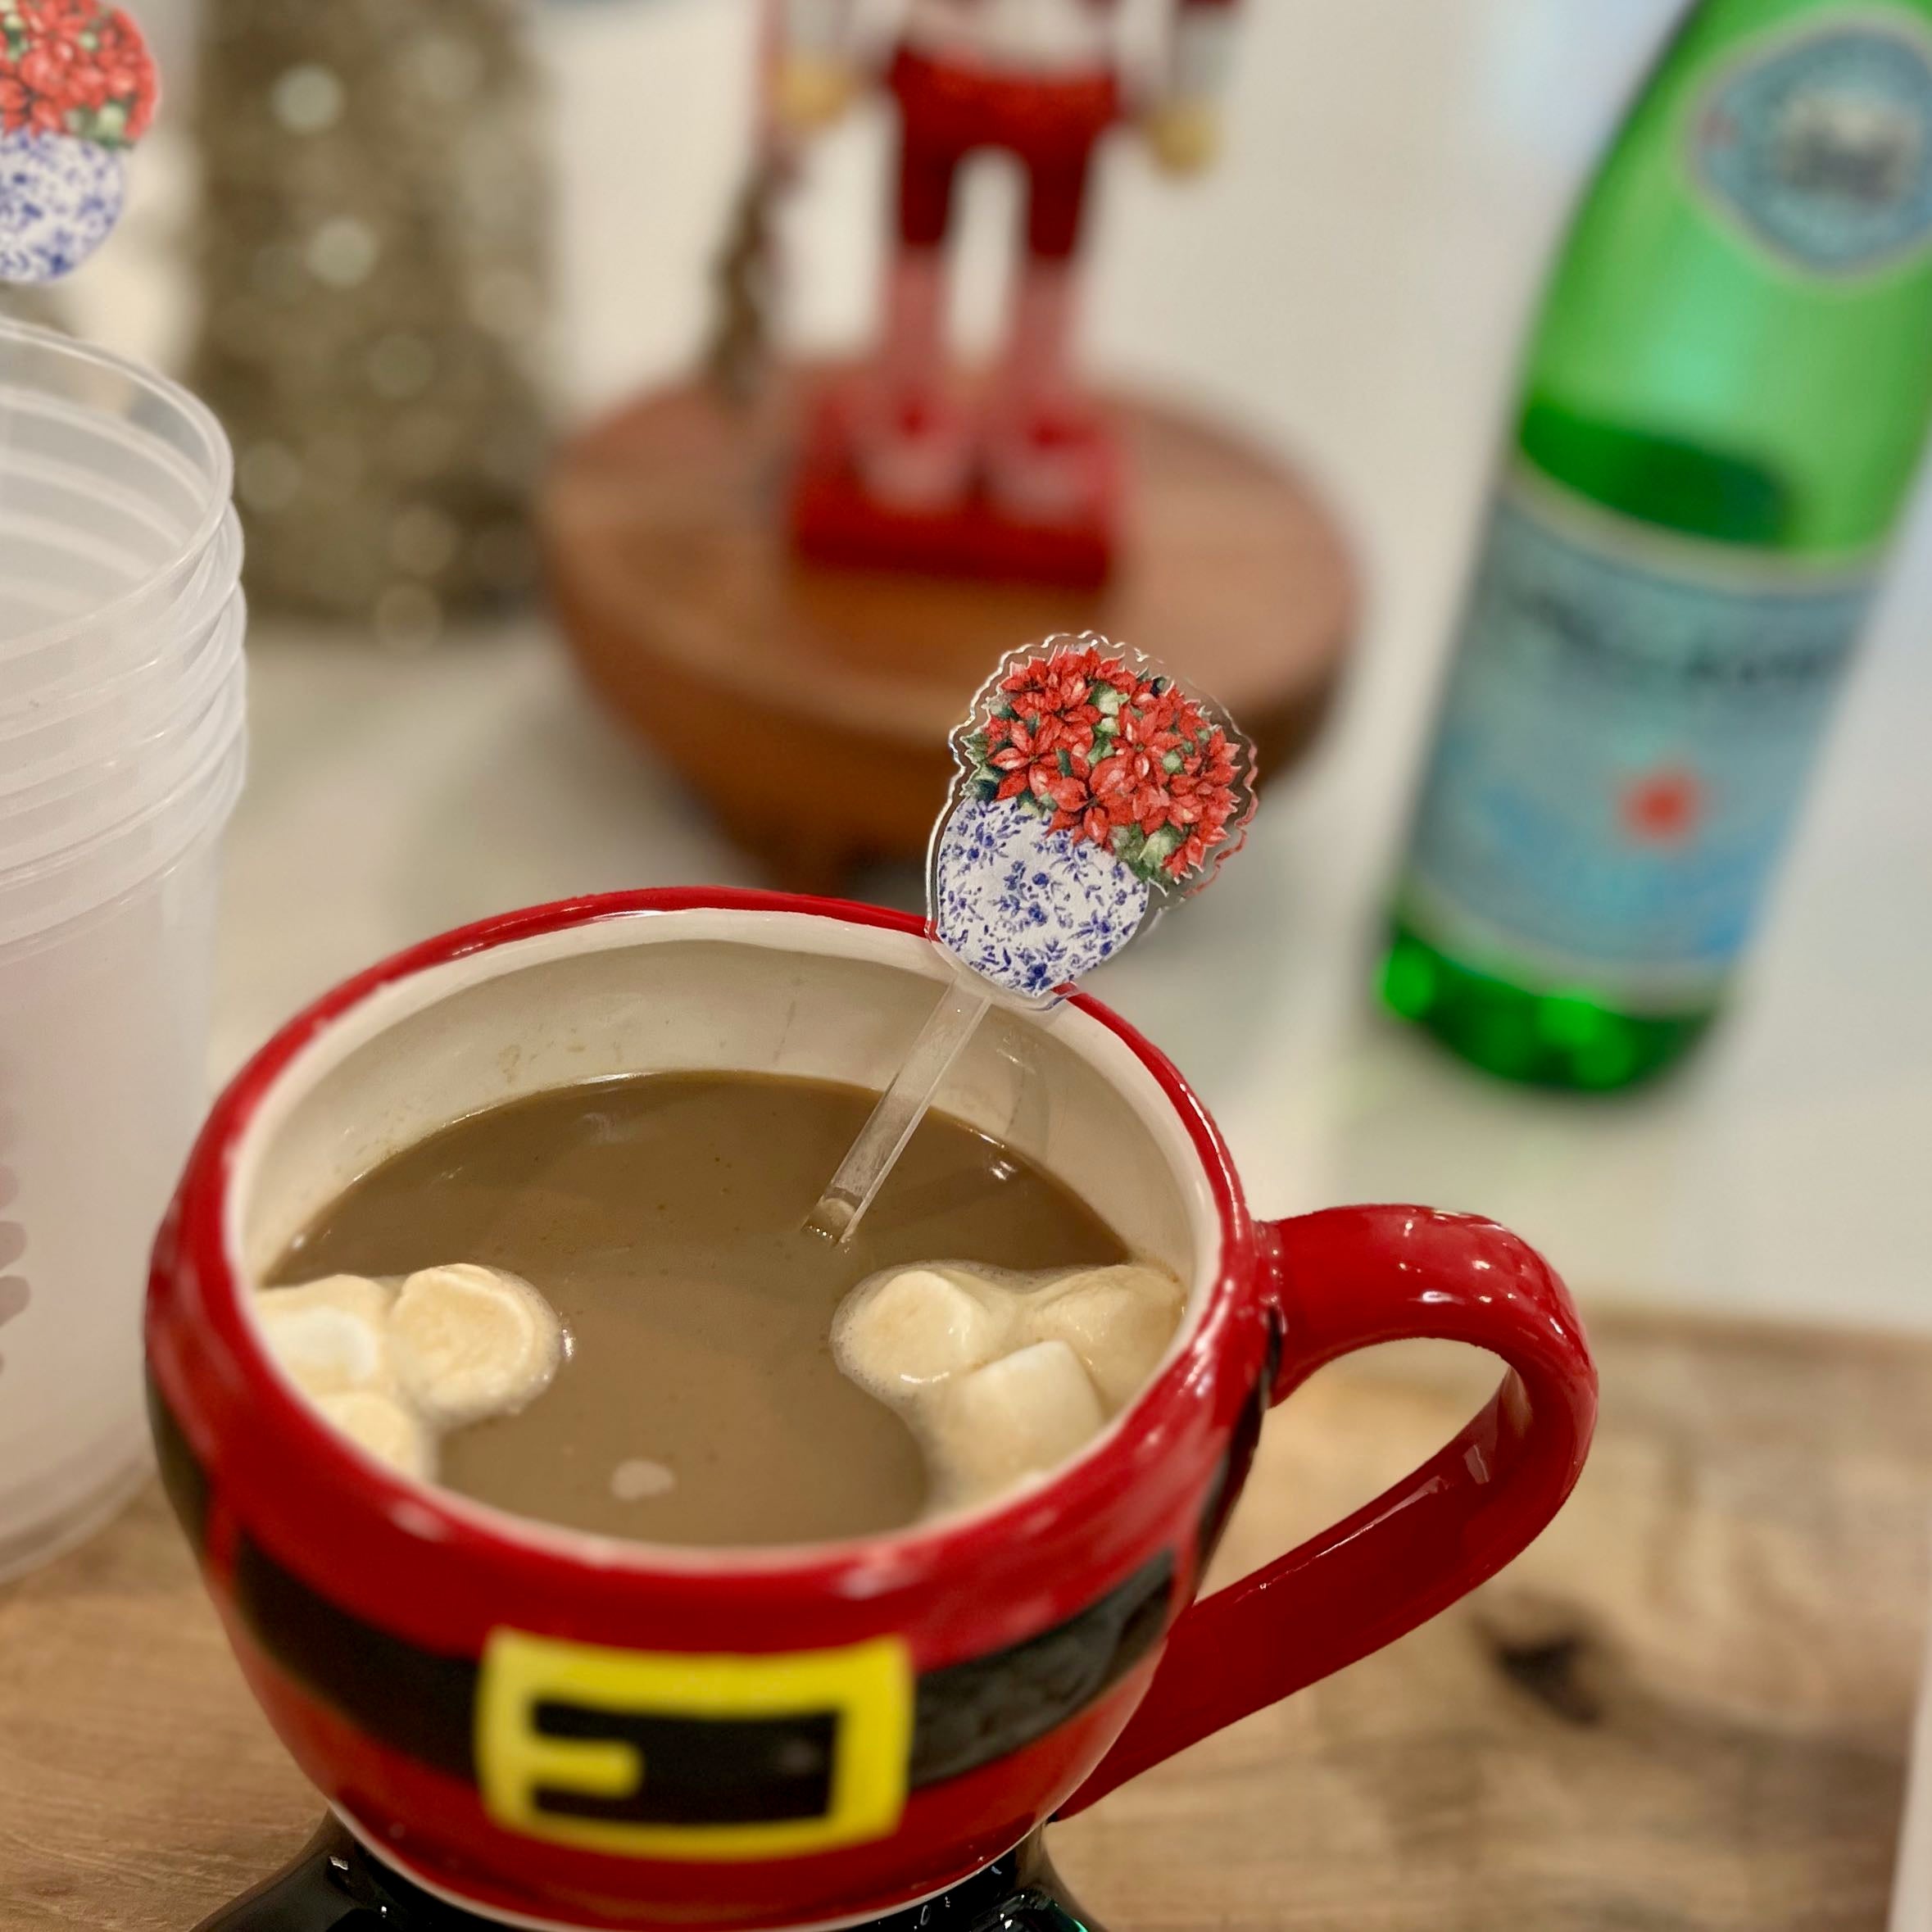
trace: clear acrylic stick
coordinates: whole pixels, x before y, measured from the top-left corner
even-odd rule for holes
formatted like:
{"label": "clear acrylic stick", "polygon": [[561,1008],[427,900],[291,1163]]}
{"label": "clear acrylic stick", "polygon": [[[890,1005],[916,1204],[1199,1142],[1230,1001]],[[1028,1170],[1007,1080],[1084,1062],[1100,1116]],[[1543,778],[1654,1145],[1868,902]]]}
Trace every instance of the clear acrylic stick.
{"label": "clear acrylic stick", "polygon": [[869,1209],[959,1054],[995,999],[1043,1014],[1178,902],[1202,889],[1241,843],[1254,806],[1254,748],[1214,701],[1187,689],[1150,658],[1091,633],[1053,637],[1004,658],[950,741],[957,776],[933,840],[928,878],[928,934],[957,973],[805,1225],[823,1236],[843,1243]]}
{"label": "clear acrylic stick", "polygon": [[933,1011],[889,1087],[882,1095],[806,1223],[810,1230],[842,1244],[868,1210],[928,1109],[942,1082],[994,1001],[991,993],[960,977],[949,989]]}

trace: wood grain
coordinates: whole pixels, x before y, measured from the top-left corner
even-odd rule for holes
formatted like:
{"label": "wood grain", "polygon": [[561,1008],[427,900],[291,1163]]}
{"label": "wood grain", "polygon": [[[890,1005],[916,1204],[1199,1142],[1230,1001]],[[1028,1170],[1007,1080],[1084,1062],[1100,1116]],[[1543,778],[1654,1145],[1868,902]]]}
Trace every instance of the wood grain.
{"label": "wood grain", "polygon": [[952,774],[946,737],[1004,652],[1051,633],[1092,628],[1161,656],[1222,700],[1258,743],[1264,778],[1290,768],[1318,731],[1355,632],[1360,596],[1353,562],[1330,510],[1306,483],[1238,439],[1177,411],[1135,401],[1117,407],[1138,493],[1127,560],[1106,587],[1085,591],[806,567],[792,558],[783,530],[798,392],[778,384],[755,409],[735,410],[697,383],[644,397],[566,444],[545,492],[540,516],[552,591],[569,639],[593,685],[786,886],[831,887],[863,859],[921,857]]}
{"label": "wood grain", "polygon": [[[1151,1774],[1053,1834],[1055,1859],[1098,1916],[1120,1932],[1221,1927],[1452,1932],[1507,1920],[1544,1928],[1763,1932],[1882,1925],[1921,1644],[1932,1489],[1932,1345],[1612,1316],[1594,1324],[1607,1385],[1603,1429],[1584,1486],[1556,1528],[1503,1580],[1398,1646]],[[301,1847],[319,1808],[247,1699],[171,1526],[152,1494],[88,1548],[0,1594],[0,1928],[181,1931]],[[1482,1393],[1481,1366],[1450,1352],[1413,1348],[1362,1358],[1322,1376],[1272,1422],[1220,1565],[1236,1573],[1345,1510],[1440,1441]]]}

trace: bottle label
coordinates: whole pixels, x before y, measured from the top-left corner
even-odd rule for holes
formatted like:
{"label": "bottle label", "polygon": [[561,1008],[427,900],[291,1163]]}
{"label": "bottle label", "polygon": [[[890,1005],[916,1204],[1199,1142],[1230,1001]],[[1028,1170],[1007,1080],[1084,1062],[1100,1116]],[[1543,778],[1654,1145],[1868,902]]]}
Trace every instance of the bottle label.
{"label": "bottle label", "polygon": [[1712,999],[1747,940],[1870,602],[1872,573],[1825,576],[1759,556],[1680,537],[1604,510],[1526,469],[1507,483],[1494,510],[1419,808],[1402,909],[1426,936],[1468,964],[1539,990],[1585,991],[1629,1012],[1692,1011]]}
{"label": "bottle label", "polygon": [[1692,173],[1708,200],[1782,261],[1807,274],[1852,276],[1897,265],[1932,247],[1932,39],[1911,16],[1876,9],[1871,15],[1758,43],[1721,70],[1703,93],[1689,124]]}

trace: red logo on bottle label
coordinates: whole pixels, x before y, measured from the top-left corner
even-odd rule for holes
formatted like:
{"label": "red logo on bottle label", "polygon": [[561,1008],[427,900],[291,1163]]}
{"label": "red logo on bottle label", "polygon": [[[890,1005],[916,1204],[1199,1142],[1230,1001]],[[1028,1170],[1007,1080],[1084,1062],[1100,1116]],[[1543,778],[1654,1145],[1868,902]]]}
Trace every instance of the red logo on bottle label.
{"label": "red logo on bottle label", "polygon": [[1649,844],[1676,845],[1694,836],[1704,814],[1703,787],[1696,774],[1689,769],[1674,767],[1645,774],[1627,787],[1621,797],[1621,819],[1626,832],[1635,841]]}

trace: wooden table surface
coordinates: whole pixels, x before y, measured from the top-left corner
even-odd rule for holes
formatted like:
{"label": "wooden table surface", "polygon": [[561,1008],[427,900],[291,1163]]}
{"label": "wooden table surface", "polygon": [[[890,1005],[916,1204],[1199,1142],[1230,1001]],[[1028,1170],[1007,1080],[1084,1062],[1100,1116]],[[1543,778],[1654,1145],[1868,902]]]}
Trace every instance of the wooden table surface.
{"label": "wooden table surface", "polygon": [[[1054,1857],[1098,1916],[1120,1932],[1214,1927],[1446,1932],[1505,1924],[1624,1932],[1882,1927],[1897,1830],[1932,1544],[1932,1344],[1602,1315],[1592,1325],[1607,1383],[1603,1429],[1585,1485],[1558,1525],[1502,1580],[1400,1644],[1148,1776],[1054,1834]],[[0,1594],[0,1927],[182,1931],[298,1848],[320,1809],[247,1699],[170,1523],[151,1493],[95,1543]],[[1476,1359],[1415,1348],[1361,1358],[1318,1379],[1272,1423],[1221,1566],[1237,1571],[1349,1508],[1450,1433],[1481,1392]]]}

